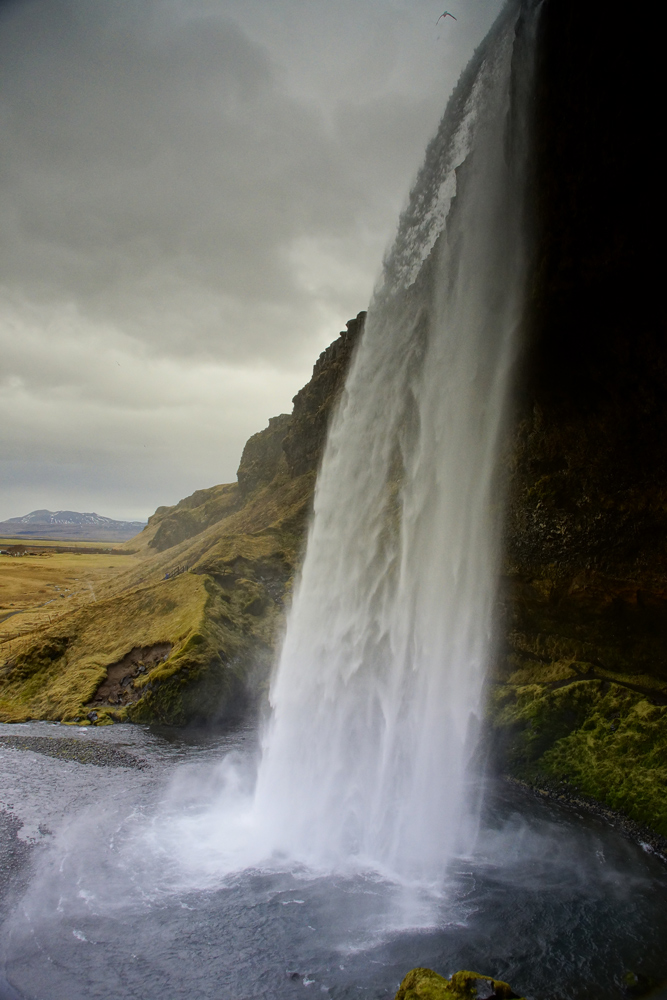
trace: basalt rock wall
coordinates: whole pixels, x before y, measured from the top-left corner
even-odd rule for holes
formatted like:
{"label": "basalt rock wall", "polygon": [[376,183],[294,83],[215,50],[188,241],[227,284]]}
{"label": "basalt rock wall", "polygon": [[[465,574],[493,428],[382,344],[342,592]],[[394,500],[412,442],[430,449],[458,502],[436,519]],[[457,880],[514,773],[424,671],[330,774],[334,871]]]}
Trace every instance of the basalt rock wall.
{"label": "basalt rock wall", "polygon": [[366,316],[366,312],[362,312],[346,324],[346,329],[320,356],[315,364],[311,380],[293,399],[293,414],[282,445],[290,475],[295,476],[317,469],[323,450],[332,409],[342,390],[353,351],[362,333]]}
{"label": "basalt rock wall", "polygon": [[664,181],[658,147],[663,85],[656,80],[653,41],[616,3],[605,7],[566,0],[544,0],[537,52],[534,161],[530,217],[537,220],[523,362],[519,370],[516,432],[509,449],[510,480],[500,658],[492,689],[491,714],[501,766],[530,783],[590,796],[667,835],[667,815],[662,794],[667,776],[667,333],[661,242],[665,226]]}

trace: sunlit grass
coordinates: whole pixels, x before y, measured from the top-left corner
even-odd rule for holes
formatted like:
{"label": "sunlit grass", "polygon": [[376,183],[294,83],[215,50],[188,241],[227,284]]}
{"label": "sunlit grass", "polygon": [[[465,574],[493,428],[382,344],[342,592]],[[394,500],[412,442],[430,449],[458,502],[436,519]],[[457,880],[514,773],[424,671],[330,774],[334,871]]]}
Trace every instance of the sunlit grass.
{"label": "sunlit grass", "polygon": [[[126,718],[177,723],[212,717],[266,687],[276,641],[284,620],[284,601],[301,554],[315,476],[309,473],[295,479],[283,475],[234,504],[235,484],[199,492],[192,523],[196,533],[160,552],[149,544],[162,524],[192,506],[192,498],[160,513],[138,539],[101,553],[85,550],[102,546],[78,543],[74,551],[0,557],[0,616],[22,611],[0,621],[0,721],[19,721],[27,719],[84,720],[93,709],[101,721]],[[110,667],[136,648],[166,643],[172,647],[168,659],[134,680],[135,702],[126,706],[91,704]],[[223,517],[202,529],[213,508]]]}
{"label": "sunlit grass", "polygon": [[[77,545],[74,551],[56,552],[53,547],[28,546],[28,554],[18,556],[0,555],[0,651],[5,652],[4,646],[20,636],[49,624],[75,609],[95,601],[100,584],[112,581],[120,572],[129,568],[129,564],[136,561],[134,556],[110,552],[89,551],[90,547],[83,543]],[[9,543],[2,543],[0,548],[8,547]]]}

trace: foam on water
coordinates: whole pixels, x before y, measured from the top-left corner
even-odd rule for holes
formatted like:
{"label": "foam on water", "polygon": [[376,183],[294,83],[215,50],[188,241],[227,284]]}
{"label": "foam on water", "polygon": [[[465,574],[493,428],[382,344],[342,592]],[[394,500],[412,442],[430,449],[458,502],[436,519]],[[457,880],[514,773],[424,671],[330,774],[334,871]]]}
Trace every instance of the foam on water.
{"label": "foam on water", "polygon": [[[664,977],[667,912],[664,865],[596,819],[582,820],[554,804],[538,801],[512,786],[490,786],[473,855],[454,861],[437,891],[370,872],[321,874],[284,856],[257,861],[261,852],[252,832],[253,733],[243,730],[231,738],[152,733],[140,727],[118,726],[81,735],[82,741],[117,747],[137,758],[141,768],[101,768],[0,745],[0,876],[0,996],[30,1000],[88,1000],[92,997],[130,999],[247,997],[274,1000],[304,995],[304,987],[337,998],[392,996],[407,969],[420,964],[448,973],[468,967],[500,976],[525,995],[581,1000],[598,992],[622,1000],[627,969],[654,981]],[[29,724],[12,730],[72,739],[71,733]]]}

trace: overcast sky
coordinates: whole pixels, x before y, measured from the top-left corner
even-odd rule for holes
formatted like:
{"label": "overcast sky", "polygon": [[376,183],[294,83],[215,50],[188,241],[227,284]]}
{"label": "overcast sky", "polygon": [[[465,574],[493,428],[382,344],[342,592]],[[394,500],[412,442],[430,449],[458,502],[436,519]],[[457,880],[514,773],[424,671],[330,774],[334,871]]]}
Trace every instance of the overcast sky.
{"label": "overcast sky", "polygon": [[0,433],[2,438],[0,520],[39,508],[67,508],[142,520],[161,504],[172,504],[196,489],[233,480],[246,437],[265,426],[270,415],[291,411],[291,398],[308,379],[318,354],[369,299],[402,205],[458,75],[498,12],[501,0],[448,0],[451,17],[435,26],[442,0],[0,0]]}

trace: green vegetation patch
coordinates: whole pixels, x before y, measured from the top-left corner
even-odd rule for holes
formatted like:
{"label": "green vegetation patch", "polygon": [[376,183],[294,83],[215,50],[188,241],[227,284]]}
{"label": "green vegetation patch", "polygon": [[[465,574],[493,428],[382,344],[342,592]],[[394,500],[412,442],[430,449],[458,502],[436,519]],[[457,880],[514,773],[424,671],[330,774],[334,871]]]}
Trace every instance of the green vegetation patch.
{"label": "green vegetation patch", "polygon": [[409,972],[403,980],[394,1000],[475,1000],[479,997],[502,1000],[511,1000],[517,996],[508,984],[477,973],[464,970],[456,973],[449,980],[429,969],[423,968],[415,968]]}
{"label": "green vegetation patch", "polygon": [[667,706],[653,703],[642,693],[604,679],[576,681],[554,689],[544,685],[498,685],[491,697],[491,714],[496,735],[504,749],[507,768],[511,775],[531,784],[555,786],[589,796],[662,835],[667,835]]}
{"label": "green vegetation patch", "polygon": [[58,634],[52,635],[47,631],[25,638],[17,652],[0,669],[0,720],[17,722],[32,718],[63,720],[87,716],[86,706],[104,679],[109,665],[121,659],[133,647],[169,642],[178,652],[201,625],[209,595],[206,588],[206,578],[184,574],[176,579],[93,603],[58,621]]}
{"label": "green vegetation patch", "polygon": [[206,599],[201,618],[196,627],[166,661],[135,682],[142,690],[141,699],[127,708],[127,717],[134,722],[158,721],[179,725],[195,720],[204,721],[240,714],[262,691],[268,680],[277,630],[282,620],[282,603],[273,599],[261,581],[249,578],[230,577],[225,585],[210,577],[194,577],[205,582]]}

